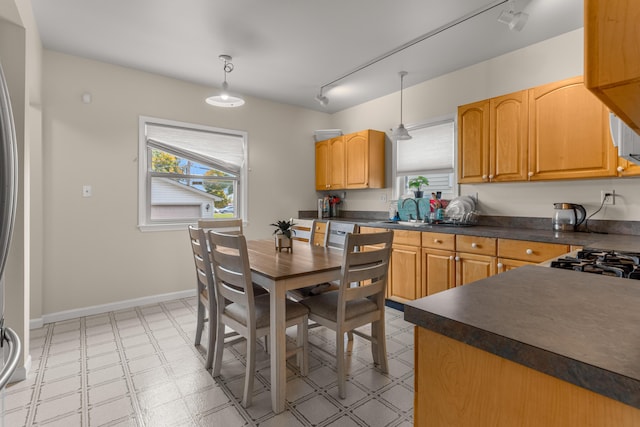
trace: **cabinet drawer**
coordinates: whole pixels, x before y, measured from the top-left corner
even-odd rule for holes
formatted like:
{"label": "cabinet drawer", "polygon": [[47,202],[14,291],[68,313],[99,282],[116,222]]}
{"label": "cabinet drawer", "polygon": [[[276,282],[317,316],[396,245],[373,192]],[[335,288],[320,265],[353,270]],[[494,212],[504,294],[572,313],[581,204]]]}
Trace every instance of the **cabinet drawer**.
{"label": "cabinet drawer", "polygon": [[498,256],[502,258],[507,258],[520,260],[537,263],[565,254],[570,250],[569,245],[549,243],[525,241],[521,241],[506,239],[498,239]]}
{"label": "cabinet drawer", "polygon": [[455,250],[455,235],[451,234],[442,233],[426,232],[422,232],[422,246],[428,248],[448,250]]}
{"label": "cabinet drawer", "polygon": [[417,231],[393,230],[394,232],[393,245],[397,244],[415,246],[421,246],[421,232]]}
{"label": "cabinet drawer", "polygon": [[364,234],[367,233],[378,233],[388,231],[388,229],[382,228],[372,227],[364,226],[360,226],[359,228],[359,232]]}
{"label": "cabinet drawer", "polygon": [[479,254],[496,256],[496,239],[494,238],[460,235],[456,235],[456,251],[461,252]]}

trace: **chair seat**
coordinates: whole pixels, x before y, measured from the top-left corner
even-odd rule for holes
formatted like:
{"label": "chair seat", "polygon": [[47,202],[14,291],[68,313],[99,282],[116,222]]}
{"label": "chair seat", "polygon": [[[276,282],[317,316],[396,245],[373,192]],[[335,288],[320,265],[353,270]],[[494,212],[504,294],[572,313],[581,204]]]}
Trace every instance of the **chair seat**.
{"label": "chair seat", "polygon": [[[316,315],[337,323],[337,313],[339,291],[330,291],[303,299],[300,304],[307,306],[310,312]],[[345,313],[346,321],[363,315],[368,313],[377,311],[378,307],[374,302],[367,298],[362,298],[354,300],[347,301]]]}
{"label": "chair seat", "polygon": [[[255,296],[255,306],[256,328],[260,329],[269,326],[270,318],[270,297],[268,293],[266,294]],[[233,303],[226,306],[224,310],[224,313],[241,324],[246,326],[247,313],[246,308],[242,305],[237,303]],[[286,300],[286,320],[288,321],[308,314],[309,310],[307,307],[301,304],[290,300]]]}

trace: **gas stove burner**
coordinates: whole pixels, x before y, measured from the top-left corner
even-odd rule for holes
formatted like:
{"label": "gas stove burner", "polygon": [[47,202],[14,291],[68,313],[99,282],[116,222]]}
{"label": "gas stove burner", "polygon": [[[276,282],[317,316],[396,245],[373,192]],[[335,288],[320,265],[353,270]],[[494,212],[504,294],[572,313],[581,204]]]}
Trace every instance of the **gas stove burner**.
{"label": "gas stove burner", "polygon": [[556,268],[568,269],[578,271],[615,277],[629,278],[633,279],[640,280],[640,253],[586,248],[577,252],[576,257],[567,256],[559,258],[551,262],[551,267]]}

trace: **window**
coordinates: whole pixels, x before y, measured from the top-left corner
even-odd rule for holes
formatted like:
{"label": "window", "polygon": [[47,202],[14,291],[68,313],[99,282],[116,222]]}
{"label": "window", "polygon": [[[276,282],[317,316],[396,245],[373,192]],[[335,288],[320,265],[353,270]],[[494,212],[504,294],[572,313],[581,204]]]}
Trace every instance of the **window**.
{"label": "window", "polygon": [[451,199],[457,195],[457,188],[455,181],[454,161],[455,157],[455,122],[453,118],[446,118],[419,125],[407,127],[413,139],[395,141],[395,177],[394,198],[398,198],[409,192],[408,181],[413,177],[419,175],[425,176],[429,181],[429,187],[425,189],[428,193],[441,191],[443,199]]}
{"label": "window", "polygon": [[245,132],[222,129],[140,116],[139,169],[139,229],[175,229],[177,225],[191,224],[199,218],[243,218],[246,211],[246,185],[247,145]]}

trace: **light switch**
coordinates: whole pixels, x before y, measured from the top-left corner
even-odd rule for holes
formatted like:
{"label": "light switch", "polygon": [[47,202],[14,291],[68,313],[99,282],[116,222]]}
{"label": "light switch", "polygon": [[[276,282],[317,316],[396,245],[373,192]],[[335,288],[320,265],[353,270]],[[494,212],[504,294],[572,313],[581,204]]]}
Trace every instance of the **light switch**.
{"label": "light switch", "polygon": [[92,187],[89,185],[84,185],[82,189],[82,196],[85,197],[91,197],[92,195]]}

